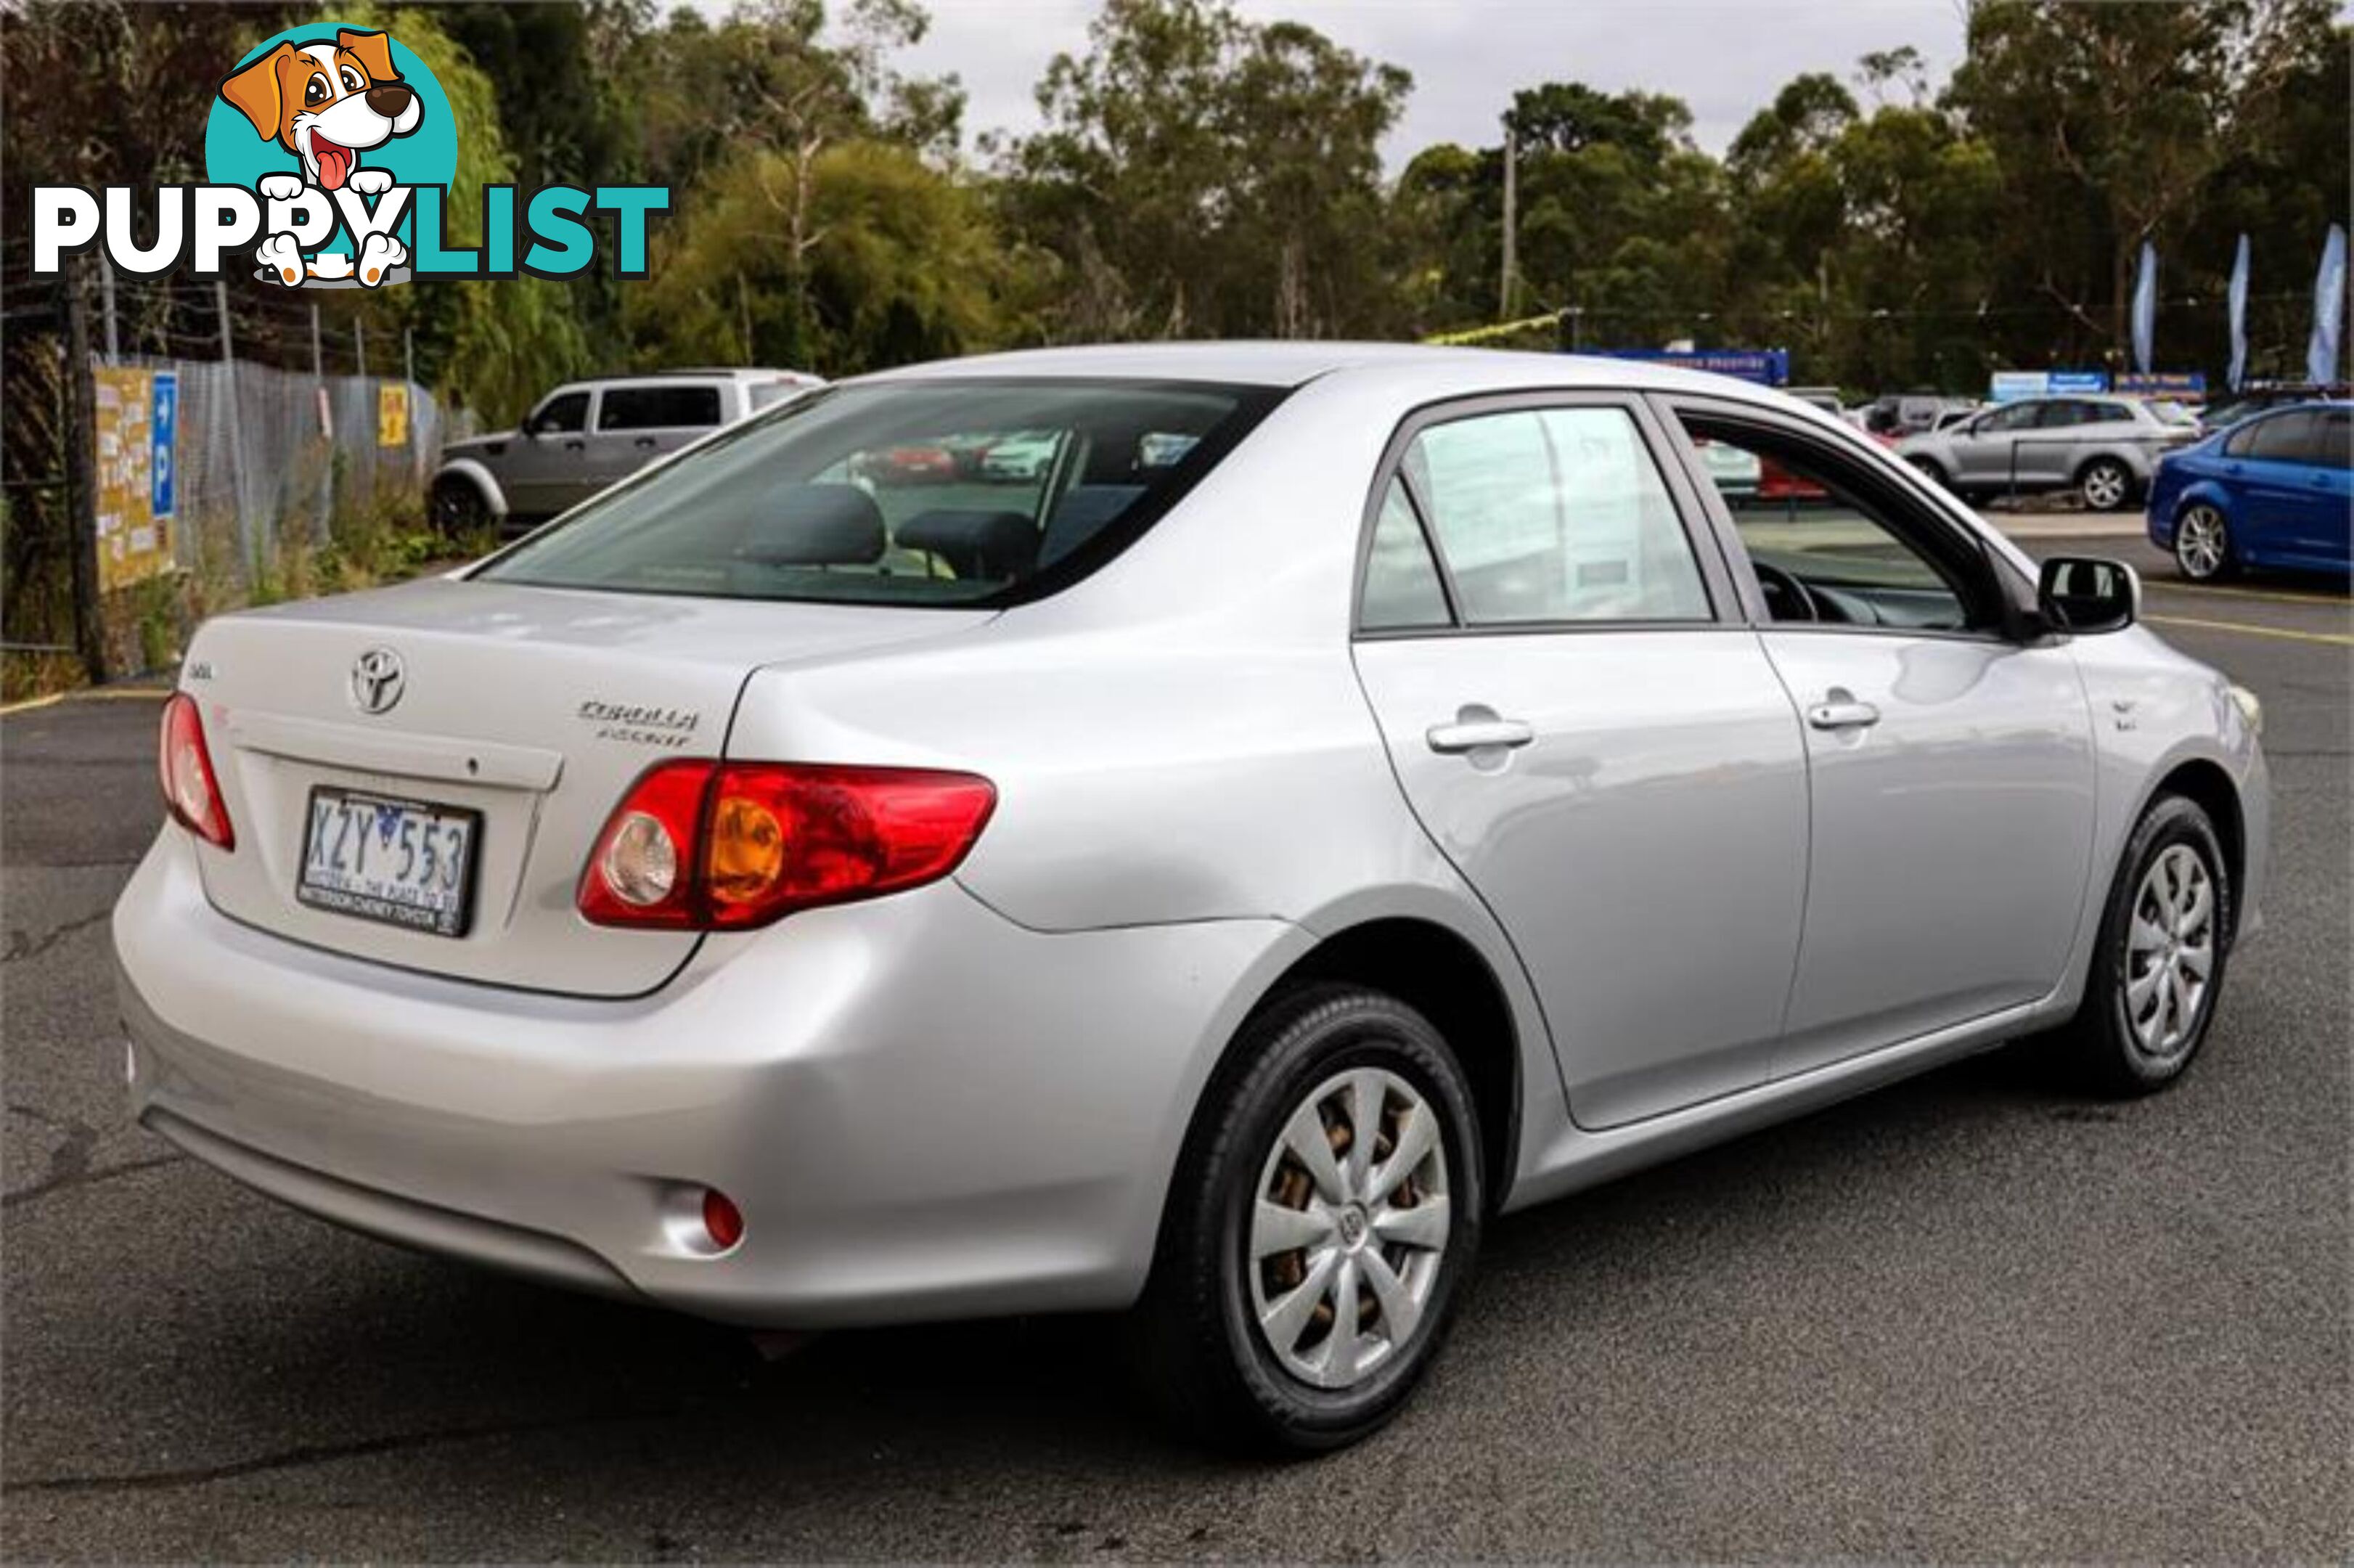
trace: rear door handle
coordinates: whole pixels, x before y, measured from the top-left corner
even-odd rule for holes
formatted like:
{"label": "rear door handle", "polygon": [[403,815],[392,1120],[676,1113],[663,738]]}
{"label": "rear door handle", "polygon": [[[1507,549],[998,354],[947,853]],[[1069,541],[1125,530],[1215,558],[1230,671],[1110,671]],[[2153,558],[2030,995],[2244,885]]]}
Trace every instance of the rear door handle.
{"label": "rear door handle", "polygon": [[1529,744],[1534,737],[1532,727],[1525,722],[1495,717],[1462,720],[1431,726],[1426,732],[1426,743],[1433,751],[1444,754],[1457,754],[1494,747],[1518,747]]}
{"label": "rear door handle", "polygon": [[642,449],[652,449],[658,444],[656,438],[647,436],[636,438],[633,445]]}
{"label": "rear door handle", "polygon": [[1870,703],[1856,699],[1843,690],[1834,689],[1824,701],[1808,709],[1807,715],[1808,724],[1818,729],[1832,731],[1867,727],[1876,724],[1881,716],[1878,708]]}
{"label": "rear door handle", "polygon": [[565,450],[581,450],[585,449],[585,442],[578,439],[566,440],[562,444]]}

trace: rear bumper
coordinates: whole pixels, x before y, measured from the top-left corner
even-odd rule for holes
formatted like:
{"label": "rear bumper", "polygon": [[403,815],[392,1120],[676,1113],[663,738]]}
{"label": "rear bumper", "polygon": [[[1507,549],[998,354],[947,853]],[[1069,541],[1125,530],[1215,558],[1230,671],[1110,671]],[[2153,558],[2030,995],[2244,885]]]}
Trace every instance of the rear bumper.
{"label": "rear bumper", "polygon": [[[519,992],[408,973],[309,948],[229,921],[206,903],[185,837],[167,829],[133,878],[113,916],[122,1019],[133,1042],[131,1102],[141,1121],[247,1184],[354,1229],[572,1287],[639,1297],[721,1320],[775,1327],[815,1327],[1125,1305],[1141,1287],[1182,1128],[1211,1065],[1258,985],[1306,944],[1281,921],[1230,921],[1048,936],[1008,923],[950,882],[872,903],[801,914],[765,932],[711,942],[679,978],[654,997],[610,1002]],[[703,1188],[726,1192],[747,1216],[743,1242],[714,1256],[698,1224]]]}

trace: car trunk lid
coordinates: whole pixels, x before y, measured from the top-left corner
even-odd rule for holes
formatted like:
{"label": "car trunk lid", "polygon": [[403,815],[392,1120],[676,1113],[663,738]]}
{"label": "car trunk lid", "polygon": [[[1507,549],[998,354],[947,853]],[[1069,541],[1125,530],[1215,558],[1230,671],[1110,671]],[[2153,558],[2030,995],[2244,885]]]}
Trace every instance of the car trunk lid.
{"label": "car trunk lid", "polygon": [[[238,846],[232,853],[199,846],[208,898],[232,918],[316,947],[411,969],[504,986],[594,996],[638,995],[663,984],[695,950],[695,933],[592,927],[575,909],[576,885],[599,830],[634,778],[657,760],[722,754],[737,697],[752,671],[953,633],[991,619],[990,612],[821,605],[601,593],[445,578],[228,617],[207,625],[189,652],[183,685],[197,698]],[[475,815],[470,921],[458,937],[380,922],[297,898],[315,790]],[[398,667],[398,693],[373,714],[363,706],[389,654]]]}

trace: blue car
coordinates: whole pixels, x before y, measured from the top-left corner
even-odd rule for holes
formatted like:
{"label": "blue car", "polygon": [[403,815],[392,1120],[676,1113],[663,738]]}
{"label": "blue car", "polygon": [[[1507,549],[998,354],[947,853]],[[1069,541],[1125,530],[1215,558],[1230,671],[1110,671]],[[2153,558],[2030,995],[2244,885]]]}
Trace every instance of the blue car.
{"label": "blue car", "polygon": [[2212,581],[2244,567],[2271,567],[2343,574],[2354,571],[2354,401],[2309,402],[2262,412],[2167,455],[2158,468],[2147,499],[2147,534],[2152,542],[2173,555],[2182,576],[2195,581]]}

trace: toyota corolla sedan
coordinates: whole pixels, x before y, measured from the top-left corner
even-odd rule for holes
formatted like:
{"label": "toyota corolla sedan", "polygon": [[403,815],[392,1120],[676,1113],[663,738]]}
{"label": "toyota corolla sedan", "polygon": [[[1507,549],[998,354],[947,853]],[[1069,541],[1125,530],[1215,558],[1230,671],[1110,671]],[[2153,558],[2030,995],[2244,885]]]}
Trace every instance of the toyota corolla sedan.
{"label": "toyota corolla sedan", "polygon": [[[745,1326],[809,1328],[1053,1311],[1127,1310],[1148,1386],[1198,1429],[1265,1450],[1337,1447],[1394,1413],[1439,1350],[1494,1217],[2014,1038],[2113,1094],[2160,1089],[2197,1055],[2264,885],[2269,799],[2254,699],[2140,628],[2132,571],[2092,558],[2032,563],[1874,443],[1816,409],[1733,381],[1618,361],[1374,345],[1193,345],[1041,352],[924,366],[841,384],[712,436],[492,557],[439,580],[221,617],[196,635],[161,730],[166,825],[114,912],[132,1104],[143,1124],[264,1193],[387,1240]],[[1047,436],[1054,461],[967,489],[872,483],[878,455]],[[1711,443],[1801,476],[1825,497],[1807,509],[1727,509]]]}

